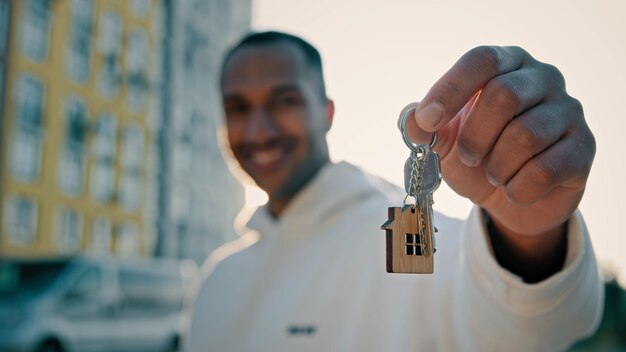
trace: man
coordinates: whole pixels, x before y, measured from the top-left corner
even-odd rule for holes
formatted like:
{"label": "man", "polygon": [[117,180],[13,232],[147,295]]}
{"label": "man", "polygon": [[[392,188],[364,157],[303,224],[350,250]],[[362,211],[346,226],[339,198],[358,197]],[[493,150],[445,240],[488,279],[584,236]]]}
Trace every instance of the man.
{"label": "man", "polygon": [[435,130],[439,135],[434,149],[441,155],[443,177],[450,187],[477,204],[467,220],[461,221],[434,214],[439,234],[434,275],[402,275],[385,273],[385,241],[380,226],[386,219],[386,207],[401,204],[403,191],[346,163],[331,164],[325,137],[333,122],[334,104],[326,95],[319,52],[301,39],[284,33],[268,32],[248,35],[227,54],[221,74],[221,85],[229,144],[238,163],[270,197],[267,205],[259,208],[248,223],[249,232],[214,253],[206,266],[206,276],[195,301],[188,340],[189,351],[444,351],[561,350],[593,331],[598,322],[602,303],[602,288],[587,231],[576,208],[582,196],[595,152],[595,141],[584,120],[581,105],[566,93],[563,78],[557,69],[537,61],[520,48],[480,47],[469,51],[429,90],[409,124],[411,138],[425,143]]}

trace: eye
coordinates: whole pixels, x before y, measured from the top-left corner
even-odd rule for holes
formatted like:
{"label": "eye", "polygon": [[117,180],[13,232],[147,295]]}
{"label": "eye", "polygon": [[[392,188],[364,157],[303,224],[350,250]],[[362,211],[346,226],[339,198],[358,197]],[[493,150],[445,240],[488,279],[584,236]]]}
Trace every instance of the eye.
{"label": "eye", "polygon": [[295,94],[281,94],[271,101],[271,106],[276,109],[284,109],[297,107],[302,105],[302,99],[299,95]]}
{"label": "eye", "polygon": [[292,106],[297,105],[299,104],[299,100],[296,96],[286,95],[288,96],[283,96],[278,99],[278,103],[281,105],[288,106]]}
{"label": "eye", "polygon": [[242,102],[230,102],[232,103],[227,103],[224,105],[224,109],[226,117],[235,117],[244,115],[248,112],[249,108],[248,105]]}

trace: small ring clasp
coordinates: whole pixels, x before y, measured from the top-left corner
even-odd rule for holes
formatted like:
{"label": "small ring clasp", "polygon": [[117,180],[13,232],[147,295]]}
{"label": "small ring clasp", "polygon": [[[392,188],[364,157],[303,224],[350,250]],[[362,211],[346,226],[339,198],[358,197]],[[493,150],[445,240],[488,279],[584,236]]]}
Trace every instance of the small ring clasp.
{"label": "small ring clasp", "polygon": [[[411,141],[408,135],[406,128],[406,123],[409,116],[415,111],[416,107],[412,107],[404,111],[401,117],[400,125],[399,127],[401,131],[403,139],[405,143],[413,152],[420,153],[424,153],[425,144],[417,144]],[[437,140],[437,135],[436,131],[433,135],[428,147],[432,150]]]}

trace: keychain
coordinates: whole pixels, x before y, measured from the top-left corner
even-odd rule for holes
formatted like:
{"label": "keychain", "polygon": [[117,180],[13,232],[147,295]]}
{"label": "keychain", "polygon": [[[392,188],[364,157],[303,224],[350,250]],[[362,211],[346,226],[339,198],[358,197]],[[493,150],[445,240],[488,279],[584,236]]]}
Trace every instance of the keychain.
{"label": "keychain", "polygon": [[[435,240],[435,234],[437,230],[433,222],[433,213],[432,209],[433,201],[432,194],[439,186],[441,182],[441,174],[439,156],[433,149],[436,142],[436,132],[429,144],[415,144],[409,139],[406,129],[407,119],[414,113],[415,107],[404,112],[401,118],[399,127],[404,141],[410,150],[410,155],[404,166],[405,188],[407,194],[404,199],[402,207],[388,207],[388,220],[381,227],[386,233],[386,260],[387,272],[396,273],[433,273],[434,266]],[[413,203],[407,203],[408,198],[413,198]]]}

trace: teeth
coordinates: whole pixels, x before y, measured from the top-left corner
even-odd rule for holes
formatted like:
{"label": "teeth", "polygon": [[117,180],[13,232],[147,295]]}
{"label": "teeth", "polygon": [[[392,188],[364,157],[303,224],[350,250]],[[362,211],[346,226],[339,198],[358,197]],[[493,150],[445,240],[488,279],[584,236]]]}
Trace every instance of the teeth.
{"label": "teeth", "polygon": [[270,164],[280,159],[282,155],[282,152],[278,149],[273,149],[275,150],[265,151],[258,151],[253,153],[252,156],[252,161],[260,165],[265,165]]}

